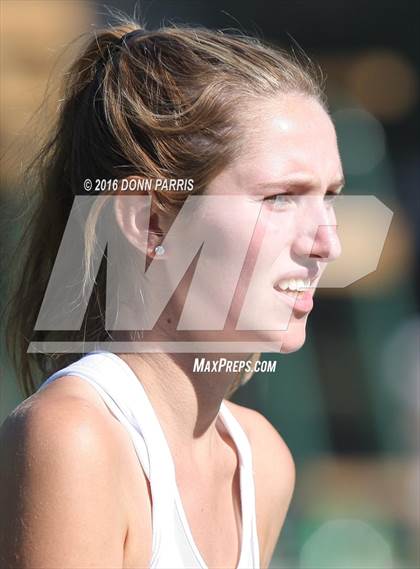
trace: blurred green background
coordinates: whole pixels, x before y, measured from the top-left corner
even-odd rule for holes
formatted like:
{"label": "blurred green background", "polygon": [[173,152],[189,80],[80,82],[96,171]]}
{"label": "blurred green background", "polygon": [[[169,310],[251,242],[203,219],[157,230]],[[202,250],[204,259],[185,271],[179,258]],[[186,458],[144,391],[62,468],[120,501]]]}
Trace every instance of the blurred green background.
{"label": "blurred green background", "polygon": [[[420,330],[420,298],[419,247],[420,243],[419,80],[420,56],[418,26],[420,19],[419,3],[412,0],[359,2],[324,0],[258,2],[254,0],[135,2],[131,0],[115,0],[104,3],[58,0],[2,0],[1,7],[0,131],[3,162],[0,186],[0,234],[3,260],[20,230],[17,200],[19,166],[31,155],[37,141],[28,121],[40,103],[56,57],[64,45],[83,31],[110,20],[107,7],[118,8],[133,16],[135,7],[152,29],[166,20],[223,28],[236,27],[297,51],[300,45],[327,75],[327,91],[337,131],[347,184],[345,194],[374,194],[395,213],[377,270],[346,289],[320,289],[308,325],[306,345],[294,354],[278,357],[277,374],[257,375],[235,395],[235,401],[261,411],[279,430],[292,452],[297,465],[297,482],[293,501],[272,562],[272,568],[353,569],[411,568],[420,567],[419,535],[420,501],[419,453],[420,425],[419,348]],[[22,398],[1,343],[0,422]],[[2,263],[2,299],[4,303],[8,272]]]}

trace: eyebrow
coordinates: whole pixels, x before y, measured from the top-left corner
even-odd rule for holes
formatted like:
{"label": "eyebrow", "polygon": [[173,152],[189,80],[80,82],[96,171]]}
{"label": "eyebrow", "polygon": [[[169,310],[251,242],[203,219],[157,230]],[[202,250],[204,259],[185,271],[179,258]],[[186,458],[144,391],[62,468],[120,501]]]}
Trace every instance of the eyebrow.
{"label": "eyebrow", "polygon": [[[256,187],[262,190],[266,189],[268,190],[281,187],[290,190],[302,189],[305,191],[313,190],[319,187],[316,179],[311,176],[303,175],[298,175],[294,175],[286,176],[277,181],[259,183]],[[345,185],[345,180],[343,175],[337,180],[330,184],[327,191],[335,190],[338,193]]]}

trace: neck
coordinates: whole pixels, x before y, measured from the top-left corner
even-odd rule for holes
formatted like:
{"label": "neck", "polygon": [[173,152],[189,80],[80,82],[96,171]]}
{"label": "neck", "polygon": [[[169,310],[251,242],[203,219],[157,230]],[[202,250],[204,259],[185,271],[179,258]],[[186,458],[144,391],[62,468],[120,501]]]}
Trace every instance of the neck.
{"label": "neck", "polygon": [[[216,428],[217,417],[225,394],[237,377],[237,373],[197,373],[193,371],[194,357],[206,357],[213,360],[217,358],[217,354],[201,354],[122,354],[121,358],[129,365],[141,382],[152,404],[172,451],[181,452],[194,459],[199,459],[213,452],[220,441],[220,436]],[[246,358],[242,355],[230,355],[231,359]],[[223,354],[228,360],[229,354]]]}

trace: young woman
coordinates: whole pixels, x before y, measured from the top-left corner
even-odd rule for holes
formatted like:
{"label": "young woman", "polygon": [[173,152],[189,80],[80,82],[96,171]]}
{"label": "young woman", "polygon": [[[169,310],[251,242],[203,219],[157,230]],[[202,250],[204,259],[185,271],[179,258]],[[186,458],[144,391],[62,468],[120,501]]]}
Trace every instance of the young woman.
{"label": "young woman", "polygon": [[[301,348],[314,290],[326,263],[340,254],[330,196],[341,190],[342,170],[334,131],[320,85],[313,73],[283,52],[250,37],[199,28],[170,27],[149,31],[127,22],[95,34],[69,71],[56,129],[34,165],[38,173],[39,201],[26,236],[26,258],[12,309],[9,335],[27,398],[9,415],[1,429],[0,511],[2,566],[25,568],[141,568],[255,568],[269,565],[293,492],[295,474],[292,456],[283,439],[261,414],[229,402],[226,397],[247,377],[233,366],[221,372],[194,371],[194,359],[199,355],[215,361],[222,356],[231,362],[248,360],[250,354],[235,353],[231,341],[251,341],[253,346],[278,346],[284,354]],[[36,332],[35,325],[55,260],[62,255],[61,239],[79,252],[79,237],[84,248],[82,269],[57,288],[53,316],[63,311],[62,292],[83,280],[82,293],[71,306],[87,305],[79,332]],[[193,191],[162,191],[155,187],[144,196],[108,195],[89,200],[85,226],[68,241],[65,231],[85,179],[128,180],[193,179]],[[183,248],[196,240],[198,229],[211,235],[200,282],[193,281],[201,263],[198,255],[177,281],[178,249],[168,233],[181,227]],[[27,354],[29,341],[64,339],[96,347],[76,356]],[[118,277],[117,293],[105,295],[107,264],[95,265],[94,247],[102,230],[118,237],[118,248],[108,245],[109,272]],[[175,286],[153,326],[135,326],[164,293],[159,286],[167,280]],[[181,341],[193,346],[205,341],[223,346],[211,353],[176,348]],[[152,352],[128,348],[141,339],[172,347]],[[107,299],[118,300],[113,322],[123,315],[119,326],[106,326]],[[155,286],[146,291],[149,273],[134,270],[144,260]],[[180,226],[175,225],[188,203],[196,204]],[[109,341],[123,341],[123,349],[105,349]],[[218,327],[227,306],[225,325]],[[190,325],[199,312],[201,322]],[[207,200],[190,202],[193,195]]]}

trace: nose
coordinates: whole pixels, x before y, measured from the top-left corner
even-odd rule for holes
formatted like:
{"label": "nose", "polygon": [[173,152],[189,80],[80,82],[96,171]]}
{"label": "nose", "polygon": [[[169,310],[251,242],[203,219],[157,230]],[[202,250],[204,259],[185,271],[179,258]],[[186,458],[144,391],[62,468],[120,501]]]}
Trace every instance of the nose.
{"label": "nose", "polygon": [[310,257],[319,258],[324,261],[332,261],[337,259],[341,253],[341,244],[337,232],[337,225],[319,225],[314,239],[312,249],[309,255]]}
{"label": "nose", "polygon": [[313,198],[308,201],[308,207],[305,207],[303,214],[299,219],[296,233],[296,237],[293,244],[293,250],[296,255],[300,257],[316,259],[327,262],[335,260],[341,255],[341,244],[337,232],[337,224],[333,208],[325,205],[323,201],[320,205]]}

